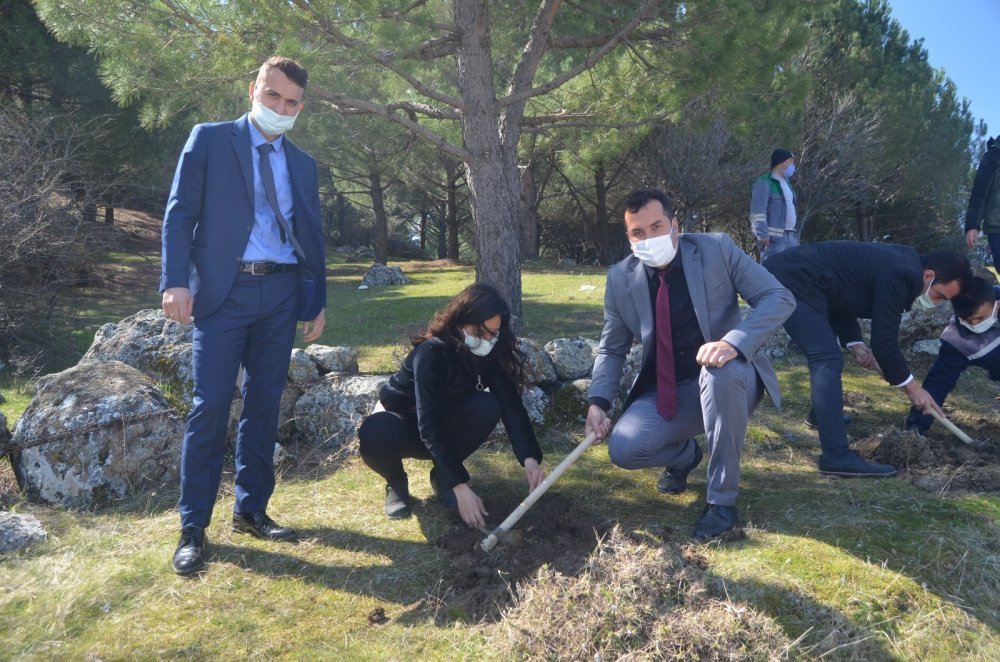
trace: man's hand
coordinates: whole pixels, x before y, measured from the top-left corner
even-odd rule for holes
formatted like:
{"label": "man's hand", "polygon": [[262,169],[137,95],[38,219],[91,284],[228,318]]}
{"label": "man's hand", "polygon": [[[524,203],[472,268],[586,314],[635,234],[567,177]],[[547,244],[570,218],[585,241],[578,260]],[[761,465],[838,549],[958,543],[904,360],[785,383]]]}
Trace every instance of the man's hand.
{"label": "man's hand", "polygon": [[603,440],[610,431],[612,426],[611,421],[606,412],[600,407],[596,405],[590,405],[586,416],[585,425],[585,436],[594,431],[597,440]]}
{"label": "man's hand", "polygon": [[303,340],[306,342],[311,342],[319,338],[322,334],[325,327],[325,307],[319,313],[312,321],[303,321],[302,328]]}
{"label": "man's hand", "polygon": [[696,358],[697,363],[706,367],[721,367],[739,355],[737,351],[732,345],[725,341],[715,341],[704,344],[700,347]]}
{"label": "man's hand", "polygon": [[979,236],[980,231],[976,229],[971,229],[966,232],[966,241],[968,248],[972,249]]}
{"label": "man's hand", "polygon": [[871,349],[865,343],[861,342],[856,344],[852,345],[850,349],[857,363],[866,369],[880,371],[880,368]]}
{"label": "man's hand", "polygon": [[489,515],[485,509],[482,501],[469,486],[467,482],[454,486],[453,490],[457,500],[459,513],[463,521],[471,528],[481,528],[485,527],[485,517]]}
{"label": "man's hand", "polygon": [[911,380],[904,388],[912,405],[927,415],[932,415],[932,411],[944,416],[943,412],[931,395],[921,386],[915,380]]}
{"label": "man's hand", "polygon": [[545,478],[545,471],[539,465],[538,461],[534,458],[527,458],[524,463],[524,467],[527,480],[529,493],[535,489]]}
{"label": "man's hand", "polygon": [[193,299],[188,288],[178,287],[165,289],[162,296],[162,309],[166,318],[186,324],[192,320]]}

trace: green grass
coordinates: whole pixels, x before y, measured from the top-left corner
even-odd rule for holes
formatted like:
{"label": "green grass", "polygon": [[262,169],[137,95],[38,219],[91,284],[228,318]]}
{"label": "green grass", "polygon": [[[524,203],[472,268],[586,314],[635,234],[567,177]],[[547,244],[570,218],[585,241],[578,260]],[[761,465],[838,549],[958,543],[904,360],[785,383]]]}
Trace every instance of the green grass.
{"label": "green grass", "polygon": [[[338,458],[318,449],[281,477],[270,510],[305,534],[299,545],[268,544],[230,532],[224,522],[233,502],[231,474],[226,474],[210,533],[210,567],[200,579],[180,579],[168,568],[177,535],[175,486],[98,512],[72,512],[13,499],[12,510],[37,516],[50,532],[47,542],[0,559],[0,659],[272,659],[495,660],[493,643],[509,635],[503,623],[475,623],[454,603],[447,558],[437,541],[456,534],[456,521],[431,502],[417,507],[413,519],[389,522],[381,513],[382,488],[377,477],[350,453]],[[796,642],[795,659],[1000,660],[1000,497],[996,493],[938,497],[900,480],[866,481],[826,479],[816,473],[817,439],[801,422],[808,407],[808,375],[801,357],[794,355],[777,364],[786,405],[780,414],[766,401],[754,416],[744,454],[740,517],[748,526],[745,541],[694,545],[705,558],[714,592],[772,618]],[[357,346],[364,371],[392,370],[405,337],[474,277],[471,267],[406,265],[414,283],[405,287],[357,290],[364,265],[334,264],[324,344]],[[691,544],[690,529],[704,502],[704,474],[694,472],[691,491],[668,499],[654,491],[655,471],[623,471],[610,465],[604,446],[590,449],[553,489],[576,500],[581,527],[642,529],[661,539]],[[523,275],[527,334],[539,341],[576,334],[596,338],[600,330],[604,270],[530,266]],[[857,415],[851,433],[865,436],[901,422],[908,408],[903,394],[850,363],[845,371],[845,389]],[[468,464],[484,495],[522,496],[522,474],[508,451],[500,448],[477,453]],[[948,405],[958,412],[981,412],[997,391],[980,370],[965,375]],[[80,314],[88,330],[148,306],[146,292],[130,302],[118,297],[113,307]],[[550,468],[566,453],[572,427],[543,430],[542,441]],[[0,381],[7,403],[0,406],[12,422],[28,402],[27,392]],[[428,497],[427,463],[408,462],[413,493]],[[543,534],[549,517],[544,497],[521,523]],[[376,626],[366,616],[381,606],[390,620]],[[914,373],[925,374],[929,359],[914,359]],[[507,514],[491,511],[495,524]]]}

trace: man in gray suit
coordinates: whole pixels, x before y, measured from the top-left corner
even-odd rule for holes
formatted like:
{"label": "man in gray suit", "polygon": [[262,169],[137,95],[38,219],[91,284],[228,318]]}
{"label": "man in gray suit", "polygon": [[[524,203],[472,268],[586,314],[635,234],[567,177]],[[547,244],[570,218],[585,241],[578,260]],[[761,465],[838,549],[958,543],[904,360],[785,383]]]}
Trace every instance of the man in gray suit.
{"label": "man in gray suit", "polygon": [[[590,385],[586,430],[607,438],[611,461],[622,468],[665,467],[656,487],[667,494],[685,491],[688,474],[701,462],[704,454],[693,437],[705,432],[709,458],[706,508],[694,528],[695,537],[712,538],[736,526],[741,453],[749,417],[761,400],[765,389],[780,407],[778,381],[768,358],[757,351],[795,309],[794,296],[724,234],[680,234],[669,197],[653,189],[635,191],[625,201],[624,222],[634,254],[613,266],[608,273],[605,298],[605,322]],[[623,412],[613,430],[608,414],[618,389],[627,353],[636,337],[642,342],[642,367],[625,400]],[[755,309],[745,320],[740,313],[738,295]]]}

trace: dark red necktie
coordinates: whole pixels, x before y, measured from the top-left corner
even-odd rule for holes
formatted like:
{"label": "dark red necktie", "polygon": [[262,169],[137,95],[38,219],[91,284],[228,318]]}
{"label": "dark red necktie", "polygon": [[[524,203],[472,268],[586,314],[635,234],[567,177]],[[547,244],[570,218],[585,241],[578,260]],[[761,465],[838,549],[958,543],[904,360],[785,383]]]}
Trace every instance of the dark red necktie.
{"label": "dark red necktie", "polygon": [[656,335],[656,373],[657,411],[666,420],[672,419],[677,410],[676,383],[669,296],[669,287],[666,280],[666,270],[660,270],[658,274],[660,279],[660,283],[656,298],[655,313]]}

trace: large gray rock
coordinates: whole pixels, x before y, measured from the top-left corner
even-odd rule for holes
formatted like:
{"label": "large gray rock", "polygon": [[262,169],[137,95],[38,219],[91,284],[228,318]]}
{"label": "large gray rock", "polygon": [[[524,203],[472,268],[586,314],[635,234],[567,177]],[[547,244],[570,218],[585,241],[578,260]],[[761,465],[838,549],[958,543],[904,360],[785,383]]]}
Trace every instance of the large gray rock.
{"label": "large gray rock", "polygon": [[641,368],[642,347],[641,344],[634,344],[626,358],[623,370],[622,378],[619,385],[619,396],[617,403],[612,403],[615,408],[620,408]]}
{"label": "large gray rock", "polygon": [[519,349],[525,356],[530,379],[533,384],[545,386],[555,384],[558,380],[552,361],[547,352],[543,351],[537,344],[526,338],[518,338],[517,343]]}
{"label": "large gray rock", "polygon": [[372,286],[401,285],[409,283],[410,279],[405,276],[399,266],[388,266],[378,263],[374,263],[362,279],[363,285]]}
{"label": "large gray rock", "polygon": [[321,374],[335,372],[356,374],[359,370],[357,350],[350,347],[335,347],[313,344],[306,347],[305,352],[313,361]]}
{"label": "large gray rock", "polygon": [[925,354],[933,356],[937,356],[940,351],[941,344],[940,340],[935,338],[936,339],[927,339],[918,341],[913,344],[912,348],[912,352]]}
{"label": "large gray rock", "polygon": [[46,437],[51,438],[46,443],[23,449],[15,459],[14,470],[29,496],[48,503],[71,507],[90,507],[107,505],[151,485],[176,484],[179,478],[179,462],[184,424],[167,402],[162,393],[147,376],[122,362],[109,361],[82,365],[39,379],[33,399],[15,427],[13,442],[23,444]]}
{"label": "large gray rock", "polygon": [[912,344],[920,340],[938,337],[954,316],[952,307],[948,302],[942,303],[927,311],[912,309],[903,313],[901,317],[899,336],[900,346],[904,349],[910,348]]}
{"label": "large gray rock", "polygon": [[47,532],[37,518],[30,515],[17,514],[4,511],[0,511],[0,554],[8,553],[28,546],[37,542],[41,542],[47,540]]}
{"label": "large gray rock", "polygon": [[7,444],[10,440],[10,432],[9,432],[7,420],[4,414],[0,411],[0,446]]}
{"label": "large gray rock", "polygon": [[558,421],[565,422],[582,423],[585,418],[589,402],[588,391],[591,381],[590,379],[577,379],[560,385],[554,392],[552,398],[553,405],[552,413]]}
{"label": "large gray rock", "polygon": [[388,380],[389,375],[345,375],[330,373],[322,378],[320,382],[308,388],[294,404],[294,416],[297,433],[303,441],[316,445],[340,446],[354,439],[357,427],[363,418],[371,412],[377,400],[379,388]]}
{"label": "large gray rock", "polygon": [[161,310],[143,310],[116,323],[105,324],[98,330],[90,347],[80,360],[80,364],[110,361],[120,361],[144,373],[170,391],[185,404],[190,406],[193,391],[192,342],[192,325],[165,319]]}
{"label": "large gray rock", "polygon": [[521,398],[529,417],[532,423],[539,424],[544,422],[546,413],[550,406],[551,402],[549,397],[542,389],[537,386],[531,386],[522,393]]}
{"label": "large gray rock", "polygon": [[562,338],[550,341],[544,347],[552,362],[557,376],[560,381],[569,381],[582,378],[589,377],[593,365],[594,345],[582,337]]}
{"label": "large gray rock", "polygon": [[315,381],[319,378],[319,371],[314,361],[303,349],[292,349],[288,373],[288,377],[290,381],[303,383]]}

